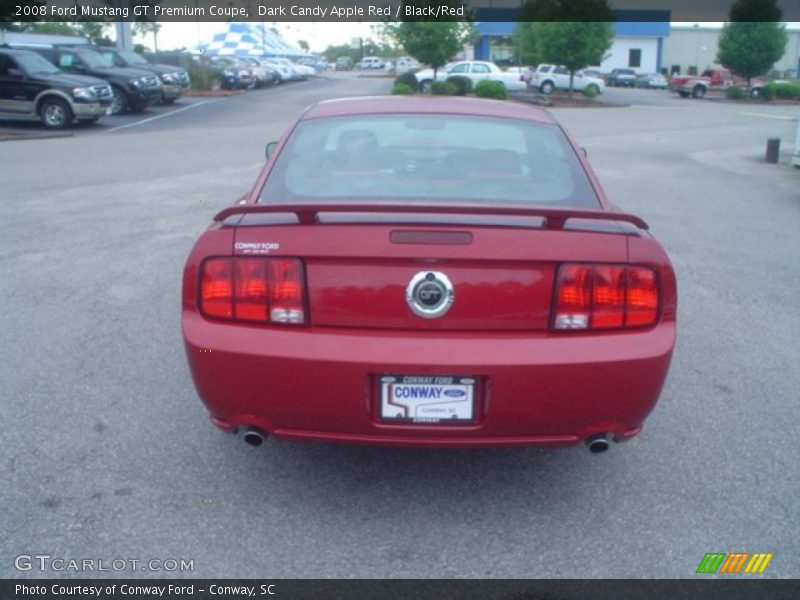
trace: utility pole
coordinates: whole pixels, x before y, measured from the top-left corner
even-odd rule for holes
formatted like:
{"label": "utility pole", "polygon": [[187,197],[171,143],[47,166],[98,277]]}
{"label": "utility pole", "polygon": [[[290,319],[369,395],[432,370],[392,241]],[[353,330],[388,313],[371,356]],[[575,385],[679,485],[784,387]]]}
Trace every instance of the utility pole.
{"label": "utility pole", "polygon": [[800,168],[800,111],[799,109],[797,129],[794,150],[792,158],[792,165],[796,168]]}
{"label": "utility pole", "polygon": [[131,22],[115,22],[116,30],[116,44],[119,49],[133,49],[133,45],[131,27]]}

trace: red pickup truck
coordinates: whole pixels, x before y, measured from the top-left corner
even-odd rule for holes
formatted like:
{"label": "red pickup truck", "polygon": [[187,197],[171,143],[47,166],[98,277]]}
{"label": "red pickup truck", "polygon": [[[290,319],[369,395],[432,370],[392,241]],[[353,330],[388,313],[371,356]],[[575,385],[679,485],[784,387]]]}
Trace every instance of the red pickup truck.
{"label": "red pickup truck", "polygon": [[[724,92],[726,88],[733,86],[747,87],[747,81],[732,74],[729,70],[721,68],[706,69],[701,76],[672,76],[668,88],[675,91],[682,97],[703,98],[707,92]],[[750,97],[760,97],[766,84],[764,80],[752,79],[750,83]]]}

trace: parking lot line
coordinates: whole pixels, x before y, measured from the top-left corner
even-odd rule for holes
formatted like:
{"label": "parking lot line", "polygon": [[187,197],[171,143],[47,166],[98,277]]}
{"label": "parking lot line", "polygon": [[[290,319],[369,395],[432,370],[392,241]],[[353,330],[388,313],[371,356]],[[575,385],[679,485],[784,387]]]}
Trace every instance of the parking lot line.
{"label": "parking lot line", "polygon": [[739,114],[746,116],[765,118],[781,120],[786,121],[796,121],[797,119],[793,117],[787,116],[767,114],[763,113],[751,112],[740,112]]}
{"label": "parking lot line", "polygon": [[203,101],[180,108],[172,111],[135,122],[119,126],[106,130],[105,133],[110,133],[116,131],[141,125],[166,117],[213,102],[216,102],[220,99],[212,99]]}

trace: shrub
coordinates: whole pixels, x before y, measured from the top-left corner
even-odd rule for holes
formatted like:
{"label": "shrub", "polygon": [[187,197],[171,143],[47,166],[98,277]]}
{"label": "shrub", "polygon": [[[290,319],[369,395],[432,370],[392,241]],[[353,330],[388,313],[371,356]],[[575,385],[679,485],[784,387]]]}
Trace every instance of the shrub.
{"label": "shrub", "polygon": [[391,91],[391,95],[411,95],[415,93],[413,88],[407,84],[399,82],[396,82],[393,87]]}
{"label": "shrub", "polygon": [[774,81],[769,83],[763,89],[761,93],[761,97],[765,100],[773,100],[776,96],[776,89],[777,87]]}
{"label": "shrub", "polygon": [[211,90],[218,86],[218,78],[214,71],[208,66],[193,61],[189,64],[187,69],[190,79],[191,88],[201,90]]}
{"label": "shrub", "polygon": [[583,88],[582,93],[584,97],[589,98],[595,98],[598,94],[598,89],[596,85],[591,84]]}
{"label": "shrub", "polygon": [[396,77],[395,81],[395,85],[400,84],[406,85],[412,89],[412,93],[418,91],[419,87],[419,83],[416,76],[413,72],[406,72]]}
{"label": "shrub", "polygon": [[728,87],[725,91],[726,97],[730,99],[734,99],[737,100],[745,98],[746,95],[744,90],[741,87],[733,85]]}
{"label": "shrub", "polygon": [[456,89],[454,85],[449,82],[444,82],[436,81],[431,84],[431,93],[434,95],[455,95]]}
{"label": "shrub", "polygon": [[455,75],[447,78],[446,82],[451,83],[455,87],[455,91],[454,95],[463,96],[472,92],[472,81],[467,76]]}
{"label": "shrub", "polygon": [[774,93],[774,97],[785,99],[800,99],[800,83],[786,82],[770,82],[766,87],[771,87]]}
{"label": "shrub", "polygon": [[506,99],[507,95],[505,84],[503,82],[494,80],[481,80],[475,87],[475,95],[483,98]]}

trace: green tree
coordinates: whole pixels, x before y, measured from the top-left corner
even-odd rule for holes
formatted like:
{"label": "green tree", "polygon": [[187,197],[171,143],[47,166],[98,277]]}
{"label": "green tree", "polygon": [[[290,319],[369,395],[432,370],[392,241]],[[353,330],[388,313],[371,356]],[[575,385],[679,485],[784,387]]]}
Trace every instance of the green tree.
{"label": "green tree", "polygon": [[110,46],[115,44],[106,34],[109,26],[108,23],[93,21],[81,21],[81,22],[72,23],[78,35],[87,38],[92,44]]}
{"label": "green tree", "polygon": [[446,0],[435,4],[463,10],[465,17],[443,17],[436,21],[424,20],[432,17],[407,15],[406,6],[424,9],[432,3],[425,0],[404,0],[400,9],[403,21],[387,26],[389,34],[402,46],[409,55],[433,68],[435,80],[437,70],[446,64],[452,56],[462,50],[464,45],[473,39],[473,30],[471,22],[472,15],[464,9],[459,0]]}
{"label": "green tree", "polygon": [[765,73],[782,57],[785,51],[787,40],[785,25],[779,22],[782,17],[782,13],[775,0],[738,0],[732,5],[729,15],[730,21],[724,25],[719,39],[717,61],[737,75],[747,80],[747,89],[750,93],[752,78]]}
{"label": "green tree", "polygon": [[145,37],[149,34],[152,34],[153,38],[153,42],[154,52],[158,52],[158,34],[162,25],[156,22],[144,21],[134,23],[132,29],[135,34]]}
{"label": "green tree", "polygon": [[611,24],[614,18],[607,0],[529,0],[522,8],[519,21],[522,26],[517,28],[518,41],[522,44],[535,48],[536,62],[547,62],[563,66],[571,73],[568,93],[571,97],[575,72],[590,65],[600,64],[613,41],[613,29]]}
{"label": "green tree", "polygon": [[535,29],[536,23],[530,22],[517,22],[512,33],[512,42],[515,54],[515,59],[522,65],[538,65],[541,61],[538,46],[536,42]]}
{"label": "green tree", "polygon": [[298,40],[298,44],[299,48],[306,52],[309,52],[310,48],[309,43],[305,40]]}

